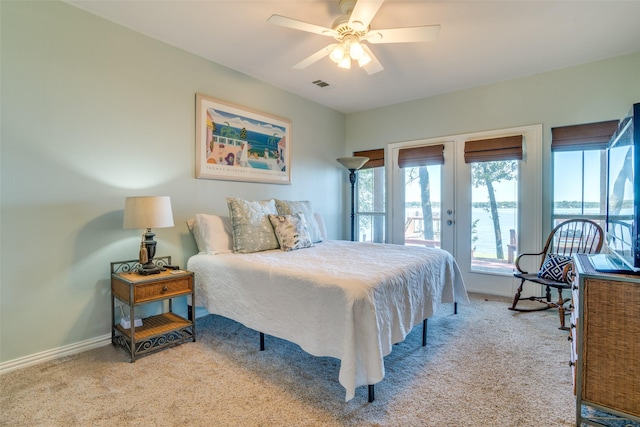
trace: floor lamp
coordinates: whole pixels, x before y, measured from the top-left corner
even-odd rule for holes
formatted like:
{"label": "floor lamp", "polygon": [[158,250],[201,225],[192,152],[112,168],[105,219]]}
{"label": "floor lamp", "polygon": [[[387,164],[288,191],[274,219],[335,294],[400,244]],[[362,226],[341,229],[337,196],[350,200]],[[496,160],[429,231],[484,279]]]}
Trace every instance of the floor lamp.
{"label": "floor lamp", "polygon": [[356,171],[362,167],[369,159],[369,157],[355,156],[353,157],[345,157],[339,158],[336,160],[351,172],[349,176],[351,187],[351,241],[355,241],[355,191],[356,175]]}

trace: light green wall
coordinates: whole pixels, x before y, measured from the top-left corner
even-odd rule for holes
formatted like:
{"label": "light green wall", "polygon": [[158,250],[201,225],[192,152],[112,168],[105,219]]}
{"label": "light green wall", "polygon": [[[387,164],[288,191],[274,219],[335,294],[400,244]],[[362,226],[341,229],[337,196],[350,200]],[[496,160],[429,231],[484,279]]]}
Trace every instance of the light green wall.
{"label": "light green wall", "polygon": [[[136,230],[122,230],[122,212],[125,197],[137,195],[171,195],[175,222],[174,228],[155,230],[159,255],[173,255],[173,262],[185,266],[187,258],[197,250],[184,222],[198,212],[227,213],[224,197],[309,199],[325,217],[331,238],[345,237],[344,208],[347,174],[335,159],[346,154],[344,147],[345,115],[139,34],[58,1],[28,2],[1,1],[1,184],[0,363],[98,337],[110,332],[109,261],[137,258],[140,236]],[[195,96],[198,92],[292,120],[292,185],[273,185],[195,179]]]}
{"label": "light green wall", "polygon": [[629,110],[632,104],[640,101],[640,53],[634,54],[528,77],[475,88],[353,114],[347,116],[346,142],[348,151],[385,147],[389,143],[415,140],[536,124],[543,124],[543,228],[547,233],[551,227],[551,179],[550,148],[552,127],[622,118]]}
{"label": "light green wall", "polygon": [[[347,177],[334,159],[358,149],[379,148],[394,142],[540,123],[544,125],[543,194],[550,195],[550,128],[554,126],[621,118],[633,102],[640,102],[640,53],[567,69],[345,116],[226,68],[138,34],[57,1],[31,2],[0,1],[1,36],[0,231],[0,363],[90,339],[109,333],[109,261],[136,258],[139,238],[135,231],[121,229],[124,197],[136,195],[171,195],[176,227],[156,230],[159,254],[169,254],[182,266],[196,248],[184,222],[196,212],[225,213],[224,197],[310,199],[327,220],[330,237],[343,238],[348,228]],[[292,120],[293,185],[283,186],[194,179],[195,99],[196,91]],[[545,228],[549,228],[549,196],[545,201]]]}

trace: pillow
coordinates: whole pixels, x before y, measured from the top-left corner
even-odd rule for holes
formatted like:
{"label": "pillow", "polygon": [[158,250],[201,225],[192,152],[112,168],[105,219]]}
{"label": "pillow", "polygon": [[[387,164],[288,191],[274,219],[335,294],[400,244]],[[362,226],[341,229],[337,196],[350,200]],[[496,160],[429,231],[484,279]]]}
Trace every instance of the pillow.
{"label": "pillow", "polygon": [[270,214],[268,217],[273,227],[281,249],[284,251],[290,251],[309,247],[313,246],[307,227],[304,215],[300,213],[289,215],[276,215]]}
{"label": "pillow", "polygon": [[551,280],[562,282],[563,280],[563,271],[566,265],[572,263],[572,257],[568,256],[558,255],[554,254],[550,254],[546,257],[545,261],[537,275],[538,277]]}
{"label": "pillow", "polygon": [[196,214],[194,219],[188,220],[187,224],[195,239],[199,252],[213,254],[229,253],[233,251],[232,238],[232,230],[230,218],[216,215],[204,214]]}
{"label": "pillow", "polygon": [[323,238],[320,229],[314,215],[313,209],[310,201],[287,201],[275,199],[275,201],[278,215],[289,215],[300,212],[303,214],[307,223],[307,227],[311,238],[312,243],[322,242]]}
{"label": "pillow", "polygon": [[261,201],[250,201],[234,198],[226,198],[230,214],[232,228],[233,244],[233,251],[240,253],[250,253],[279,248],[279,244],[268,216],[270,214],[277,214],[275,203],[273,199]]}
{"label": "pillow", "polygon": [[326,228],[322,215],[318,213],[314,213],[314,217],[318,225],[320,231],[320,235],[323,241],[327,239],[327,235]]}

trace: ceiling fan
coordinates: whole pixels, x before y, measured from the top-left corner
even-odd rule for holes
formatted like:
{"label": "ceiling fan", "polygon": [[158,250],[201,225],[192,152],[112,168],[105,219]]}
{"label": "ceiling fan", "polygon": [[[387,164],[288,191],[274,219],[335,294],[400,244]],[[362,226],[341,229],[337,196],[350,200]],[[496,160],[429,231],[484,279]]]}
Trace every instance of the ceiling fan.
{"label": "ceiling fan", "polygon": [[339,5],[344,15],[337,18],[329,28],[274,14],[267,21],[273,24],[313,33],[334,38],[336,42],[329,44],[292,67],[296,69],[303,69],[327,56],[341,68],[350,68],[353,59],[370,75],[378,72],[384,69],[365,42],[374,44],[393,43],[423,42],[432,41],[439,35],[440,25],[433,25],[375,30],[371,29],[369,24],[385,0],[339,0]]}

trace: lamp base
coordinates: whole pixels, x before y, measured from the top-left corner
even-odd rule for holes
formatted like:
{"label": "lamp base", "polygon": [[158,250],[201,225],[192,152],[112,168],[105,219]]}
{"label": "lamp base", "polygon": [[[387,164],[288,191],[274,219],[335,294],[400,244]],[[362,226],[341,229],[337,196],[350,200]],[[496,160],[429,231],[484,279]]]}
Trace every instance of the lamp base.
{"label": "lamp base", "polygon": [[149,262],[141,266],[137,271],[138,273],[142,275],[146,275],[159,274],[162,270],[157,266],[150,261]]}
{"label": "lamp base", "polygon": [[149,227],[144,235],[144,239],[143,243],[147,253],[147,258],[145,263],[140,266],[142,267],[138,270],[140,274],[145,275],[159,274],[162,270],[152,262],[156,252],[156,246],[157,242],[152,239],[155,235]]}

